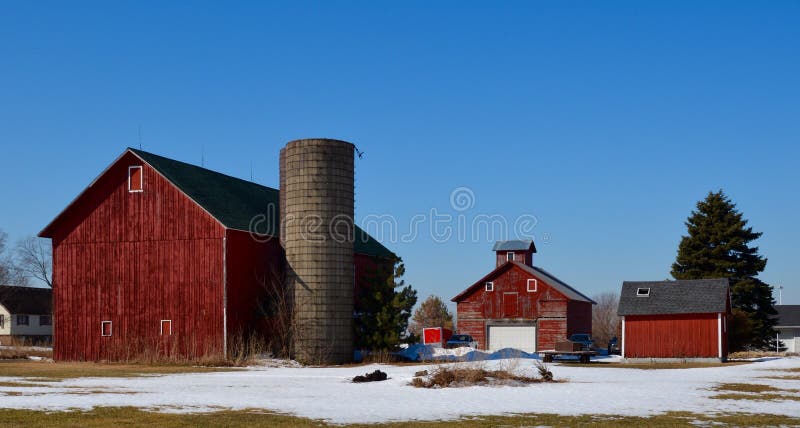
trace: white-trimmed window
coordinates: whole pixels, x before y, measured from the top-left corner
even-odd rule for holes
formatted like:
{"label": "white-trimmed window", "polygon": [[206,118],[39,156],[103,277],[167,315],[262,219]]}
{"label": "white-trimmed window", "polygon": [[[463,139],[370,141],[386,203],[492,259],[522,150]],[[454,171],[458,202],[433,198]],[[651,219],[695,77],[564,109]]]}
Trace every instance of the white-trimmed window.
{"label": "white-trimmed window", "polygon": [[538,289],[538,280],[536,279],[527,279],[527,291],[530,292],[536,292]]}
{"label": "white-trimmed window", "polygon": [[4,328],[5,319],[3,314],[0,314],[0,328]]}
{"label": "white-trimmed window", "polygon": [[485,285],[485,291],[493,291],[493,282],[486,282]]}
{"label": "white-trimmed window", "polygon": [[649,297],[650,292],[650,288],[637,288],[637,292],[636,293],[637,297]]}
{"label": "white-trimmed window", "polygon": [[101,321],[101,336],[105,337],[109,337],[112,336],[112,321]]}
{"label": "white-trimmed window", "polygon": [[39,318],[39,325],[42,326],[51,326],[52,324],[52,319],[50,315],[40,315]]}
{"label": "white-trimmed window", "polygon": [[507,254],[506,252],[507,260],[508,261],[514,261],[515,257],[515,253],[513,252],[508,252]]}
{"label": "white-trimmed window", "polygon": [[19,325],[25,325],[25,326],[29,325],[29,316],[27,315],[17,315],[16,318],[16,324]]}
{"label": "white-trimmed window", "polygon": [[128,171],[128,192],[143,192],[143,171],[142,166],[129,166]]}
{"label": "white-trimmed window", "polygon": [[172,321],[170,320],[161,320],[160,325],[160,335],[166,335],[171,336],[172,334]]}

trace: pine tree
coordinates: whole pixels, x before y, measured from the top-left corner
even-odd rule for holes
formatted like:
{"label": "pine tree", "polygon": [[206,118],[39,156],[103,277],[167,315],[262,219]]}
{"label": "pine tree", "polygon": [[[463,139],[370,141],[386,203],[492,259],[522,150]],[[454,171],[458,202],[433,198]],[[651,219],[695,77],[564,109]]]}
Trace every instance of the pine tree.
{"label": "pine tree", "polygon": [[431,295],[421,303],[419,307],[414,312],[411,325],[409,329],[414,335],[420,335],[423,328],[430,327],[440,327],[453,330],[453,316],[448,309],[446,305],[441,298],[435,295]]}
{"label": "pine tree", "polygon": [[[678,279],[729,278],[731,282],[731,292],[732,306],[748,315],[752,332],[749,336],[742,339],[745,343],[731,343],[731,349],[747,347],[758,348],[769,348],[774,338],[775,312],[771,287],[757,278],[758,273],[765,271],[767,259],[758,254],[758,247],[748,245],[763,234],[754,232],[729,198],[721,190],[717,192],[710,192],[705,199],[697,203],[697,208],[686,221],[689,236],[682,236],[676,261],[672,266],[672,276]],[[739,333],[731,338],[743,336]]]}
{"label": "pine tree", "polygon": [[406,285],[402,278],[405,272],[405,268],[402,259],[398,258],[391,263],[376,262],[375,267],[366,277],[363,286],[358,287],[356,298],[355,338],[357,348],[373,351],[396,351],[399,344],[413,340],[407,332],[411,312],[417,300],[417,293],[410,285]]}

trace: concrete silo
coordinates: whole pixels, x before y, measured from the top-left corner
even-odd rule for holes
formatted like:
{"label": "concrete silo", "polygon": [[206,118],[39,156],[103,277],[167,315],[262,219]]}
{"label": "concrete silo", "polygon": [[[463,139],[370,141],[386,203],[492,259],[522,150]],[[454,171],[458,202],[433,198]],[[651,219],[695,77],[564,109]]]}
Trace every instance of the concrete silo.
{"label": "concrete silo", "polygon": [[353,260],[354,172],[354,147],[351,143],[329,139],[303,139],[290,142],[280,152],[280,201],[281,239],[286,253],[288,286],[294,301],[294,349],[297,360],[313,363],[341,363],[351,361],[353,356],[354,265]]}

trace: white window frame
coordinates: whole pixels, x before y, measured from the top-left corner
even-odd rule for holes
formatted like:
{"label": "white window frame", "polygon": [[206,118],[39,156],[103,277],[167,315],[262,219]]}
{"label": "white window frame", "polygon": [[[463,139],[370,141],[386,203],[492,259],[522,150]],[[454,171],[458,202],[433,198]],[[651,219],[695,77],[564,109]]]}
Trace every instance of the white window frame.
{"label": "white window frame", "polygon": [[[538,280],[536,279],[527,279],[527,292],[537,292],[538,290]],[[533,284],[533,289],[531,289],[531,284]]]}
{"label": "white window frame", "polygon": [[487,281],[489,282],[485,282],[485,291],[491,292],[492,290],[493,292],[493,282],[491,281]]}
{"label": "white window frame", "polygon": [[[103,320],[105,321],[101,321],[101,336],[104,337],[111,337],[113,334],[113,325],[112,321],[108,320]],[[104,328],[107,323],[109,326],[109,334],[105,334],[105,328]]]}
{"label": "white window frame", "polygon": [[[30,324],[30,317],[29,315],[21,314],[17,314],[16,317],[16,325],[21,326],[19,325],[29,326]],[[24,319],[26,323],[20,323],[20,319]]]}
{"label": "white window frame", "polygon": [[506,255],[507,261],[514,261],[515,259],[515,253],[513,252],[507,252]]}
{"label": "white window frame", "polygon": [[160,335],[165,335],[164,331],[164,324],[168,322],[169,327],[169,331],[166,335],[171,336],[173,331],[172,326],[172,320],[170,319],[168,320],[161,320],[160,323]]}
{"label": "white window frame", "polygon": [[[39,315],[39,326],[52,326],[52,316],[50,315]],[[47,324],[43,324],[42,322],[42,318],[45,317],[48,319],[48,323]]]}
{"label": "white window frame", "polygon": [[[636,296],[639,297],[649,297],[650,293],[650,289],[649,287],[645,288],[643,287],[641,288],[637,288]],[[644,294],[640,292],[643,290],[645,290]]]}
{"label": "white window frame", "polygon": [[[139,166],[128,166],[128,189],[129,193],[134,193],[143,192],[143,168],[140,164]],[[133,191],[131,185],[132,171],[135,169],[140,170],[139,179],[139,189]]]}

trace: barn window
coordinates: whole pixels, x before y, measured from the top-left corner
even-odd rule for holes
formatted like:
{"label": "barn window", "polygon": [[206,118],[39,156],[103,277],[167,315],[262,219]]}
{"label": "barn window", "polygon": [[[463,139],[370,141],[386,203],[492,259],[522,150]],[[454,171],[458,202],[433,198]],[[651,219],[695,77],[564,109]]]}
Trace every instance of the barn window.
{"label": "barn window", "polygon": [[27,315],[17,315],[16,318],[16,324],[19,325],[29,325],[29,316]]}
{"label": "barn window", "polygon": [[142,166],[130,166],[128,172],[128,188],[129,192],[143,192],[143,177]]}
{"label": "barn window", "polygon": [[507,261],[513,261],[515,253],[511,252],[508,252],[507,255]]}
{"label": "barn window", "polygon": [[637,290],[637,294],[635,294],[639,297],[648,297],[650,292],[650,288],[638,288]]}
{"label": "barn window", "polygon": [[528,279],[527,282],[527,291],[530,292],[536,292],[538,287],[538,280],[536,279]]}
{"label": "barn window", "polygon": [[160,334],[162,335],[166,335],[171,336],[172,334],[172,321],[170,320],[161,320],[160,327]]}
{"label": "barn window", "polygon": [[485,290],[488,291],[493,291],[493,282],[486,282],[485,285]]}
{"label": "barn window", "polygon": [[47,315],[40,315],[39,318],[39,325],[42,326],[48,326],[52,325],[52,321],[51,316]]}
{"label": "barn window", "polygon": [[106,337],[112,336],[112,321],[102,321],[101,324],[101,336]]}

